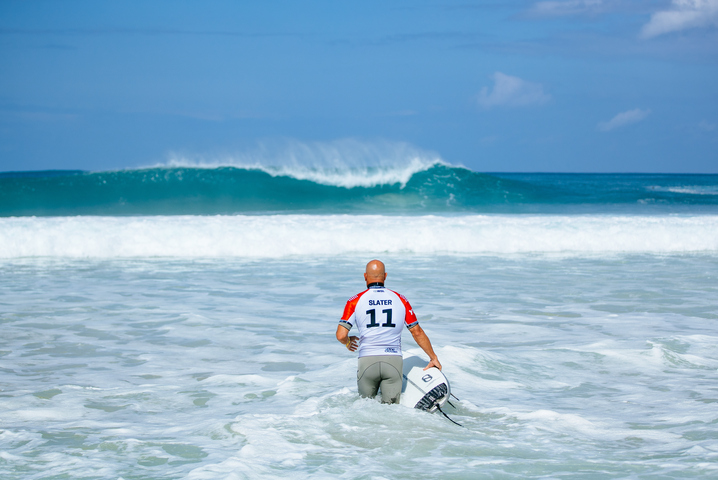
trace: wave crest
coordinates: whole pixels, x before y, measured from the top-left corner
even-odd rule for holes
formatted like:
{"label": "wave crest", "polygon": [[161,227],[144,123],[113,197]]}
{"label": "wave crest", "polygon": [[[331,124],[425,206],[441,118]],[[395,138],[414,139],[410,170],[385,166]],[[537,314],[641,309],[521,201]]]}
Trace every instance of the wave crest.
{"label": "wave crest", "polygon": [[354,139],[344,139],[331,142],[301,142],[290,140],[261,144],[254,150],[247,152],[208,158],[204,156],[172,154],[168,162],[154,167],[188,168],[209,168],[232,167],[241,169],[262,171],[274,177],[284,176],[300,180],[307,180],[318,184],[348,188],[361,187],[368,188],[378,186],[399,184],[403,188],[415,174],[439,165],[449,166],[438,154],[420,149],[407,143],[383,141],[365,142]]}

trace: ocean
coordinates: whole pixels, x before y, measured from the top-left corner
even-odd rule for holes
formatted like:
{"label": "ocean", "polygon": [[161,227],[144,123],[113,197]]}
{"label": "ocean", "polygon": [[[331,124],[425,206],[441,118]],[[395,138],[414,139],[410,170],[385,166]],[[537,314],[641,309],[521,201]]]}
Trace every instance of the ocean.
{"label": "ocean", "polygon": [[[63,171],[0,173],[0,477],[7,479],[251,479],[292,478],[341,479],[709,478],[718,472],[718,175],[480,173],[438,161],[410,160],[399,165],[347,166],[169,165],[105,172]],[[377,257],[387,265],[387,286],[407,296],[432,342],[457,398],[444,410],[460,427],[442,416],[359,398],[356,389],[356,358],[333,338],[346,299],[363,289],[363,265]],[[422,354],[407,332],[402,349]]]}

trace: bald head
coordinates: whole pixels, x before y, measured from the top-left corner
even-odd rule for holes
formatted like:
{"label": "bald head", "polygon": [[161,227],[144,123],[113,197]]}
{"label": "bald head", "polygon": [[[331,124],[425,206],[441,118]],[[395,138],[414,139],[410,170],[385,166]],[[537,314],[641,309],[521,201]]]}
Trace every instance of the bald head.
{"label": "bald head", "polygon": [[371,260],[366,266],[366,271],[364,275],[365,280],[368,285],[375,282],[379,282],[383,283],[386,277],[385,268],[384,264],[378,260]]}

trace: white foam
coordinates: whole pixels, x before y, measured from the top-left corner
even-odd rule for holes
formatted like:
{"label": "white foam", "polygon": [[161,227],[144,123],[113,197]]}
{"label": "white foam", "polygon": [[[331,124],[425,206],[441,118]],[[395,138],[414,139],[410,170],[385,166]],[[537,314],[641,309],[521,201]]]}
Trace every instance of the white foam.
{"label": "white foam", "polygon": [[0,258],[46,257],[69,258],[197,257],[279,258],[294,255],[322,255],[397,253],[438,254],[522,254],[529,253],[570,254],[641,253],[662,254],[718,251],[718,216],[605,216],[477,215],[448,217],[426,216],[353,216],[272,215],[268,216],[205,216],[0,218]]}
{"label": "white foam", "polygon": [[525,413],[516,413],[512,415],[521,420],[528,421],[540,428],[553,432],[565,434],[578,434],[582,436],[605,440],[610,439],[617,441],[630,437],[639,437],[643,439],[664,442],[674,442],[682,440],[680,436],[669,432],[646,430],[637,431],[633,429],[626,428],[620,423],[612,424],[606,421],[591,421],[577,414],[561,413],[549,410],[539,410]]}
{"label": "white foam", "polygon": [[718,187],[711,185],[707,186],[695,185],[691,186],[687,185],[685,186],[652,186],[648,187],[650,190],[691,195],[718,195]]}

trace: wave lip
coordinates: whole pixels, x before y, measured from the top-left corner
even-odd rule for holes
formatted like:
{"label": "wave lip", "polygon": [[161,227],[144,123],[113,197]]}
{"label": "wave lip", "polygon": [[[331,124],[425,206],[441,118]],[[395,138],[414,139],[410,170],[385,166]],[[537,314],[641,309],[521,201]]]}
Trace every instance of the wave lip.
{"label": "wave lip", "polygon": [[300,180],[307,180],[322,185],[335,186],[347,188],[362,187],[366,188],[398,184],[404,187],[414,174],[427,170],[438,165],[448,165],[437,154],[425,151],[406,143],[385,141],[365,142],[353,139],[344,139],[331,142],[311,142],[286,141],[274,146],[262,145],[254,151],[211,159],[195,158],[174,154],[167,163],[154,167],[193,168],[209,168],[233,167],[239,169],[262,171],[274,177],[284,176]]}
{"label": "wave lip", "polygon": [[287,177],[299,180],[305,180],[321,185],[341,187],[348,189],[358,187],[370,188],[379,186],[399,184],[403,189],[415,174],[429,170],[434,166],[449,165],[438,159],[428,159],[415,157],[405,164],[400,166],[384,167],[371,167],[337,168],[323,169],[299,166],[266,166],[258,163],[238,165],[194,165],[190,162],[175,161],[169,162],[167,166],[173,168],[198,168],[211,169],[227,167],[250,171],[252,170],[266,173],[273,177]]}
{"label": "wave lip", "polygon": [[296,215],[239,216],[81,217],[34,217],[0,218],[0,258],[6,259],[35,257],[70,258],[195,257],[218,258],[276,258],[297,255],[326,255],[399,253],[420,254],[556,254],[579,255],[634,253],[657,254],[718,253],[718,216],[648,216],[474,215],[460,216]]}
{"label": "wave lip", "polygon": [[393,168],[365,167],[357,169],[343,170],[339,169],[329,170],[322,170],[292,167],[267,168],[263,170],[274,177],[281,176],[291,177],[300,180],[307,180],[318,184],[348,188],[362,187],[367,188],[379,186],[399,184],[403,189],[414,175],[420,172],[429,170],[433,167],[446,164],[438,160],[428,160],[417,157],[401,168]]}

